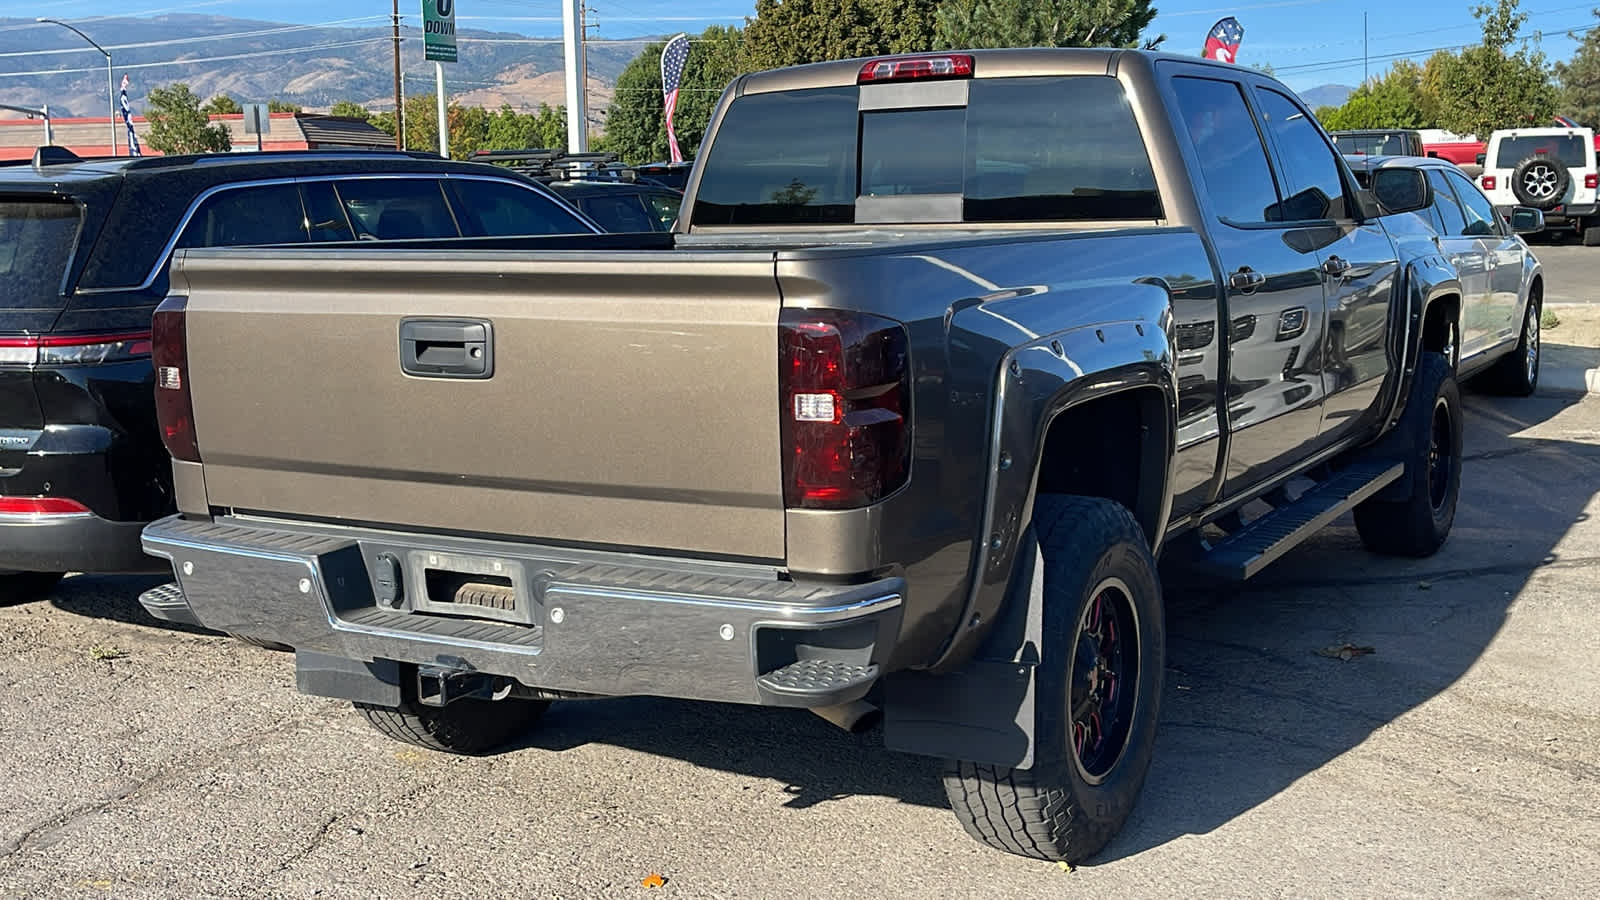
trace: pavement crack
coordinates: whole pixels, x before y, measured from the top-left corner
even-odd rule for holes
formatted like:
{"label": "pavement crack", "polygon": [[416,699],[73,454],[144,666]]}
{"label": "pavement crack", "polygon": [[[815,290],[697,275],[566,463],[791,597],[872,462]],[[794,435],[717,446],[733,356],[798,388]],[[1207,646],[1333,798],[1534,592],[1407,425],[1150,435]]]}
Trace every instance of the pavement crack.
{"label": "pavement crack", "polygon": [[95,800],[80,804],[69,809],[52,814],[26,827],[23,832],[0,846],[0,863],[4,863],[23,851],[41,834],[64,827],[78,819],[102,811],[138,790],[138,784]]}
{"label": "pavement crack", "polygon": [[284,873],[297,863],[306,858],[326,842],[333,827],[340,818],[340,814],[327,814],[320,826],[304,845],[292,852],[281,861],[270,874],[275,875]]}

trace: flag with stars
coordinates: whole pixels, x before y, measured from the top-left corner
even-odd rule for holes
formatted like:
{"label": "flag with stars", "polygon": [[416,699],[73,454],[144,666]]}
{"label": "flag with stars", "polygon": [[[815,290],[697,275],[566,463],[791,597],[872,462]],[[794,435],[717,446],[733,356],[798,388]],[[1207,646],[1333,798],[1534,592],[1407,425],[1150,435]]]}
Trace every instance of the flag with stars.
{"label": "flag with stars", "polygon": [[672,162],[683,162],[683,157],[676,139],[673,124],[674,113],[678,98],[680,86],[690,48],[688,36],[680,33],[668,41],[663,50],[660,64],[665,113],[665,123]]}
{"label": "flag with stars", "polygon": [[1244,33],[1242,25],[1233,17],[1227,17],[1218,21],[1208,33],[1204,47],[1203,58],[1232,63],[1236,62],[1236,58]]}
{"label": "flag with stars", "polygon": [[121,110],[127,132],[127,142],[130,156],[141,156],[142,152],[135,132],[134,125],[131,120],[131,110],[127,92],[130,81],[129,76],[125,73],[121,80],[120,102]]}

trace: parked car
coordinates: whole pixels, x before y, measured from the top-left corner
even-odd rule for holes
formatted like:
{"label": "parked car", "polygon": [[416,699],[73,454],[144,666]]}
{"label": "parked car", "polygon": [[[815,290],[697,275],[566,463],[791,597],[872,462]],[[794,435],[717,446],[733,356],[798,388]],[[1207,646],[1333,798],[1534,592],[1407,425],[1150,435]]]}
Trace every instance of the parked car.
{"label": "parked car", "polygon": [[1480,157],[1486,151],[1486,143],[1473,135],[1460,135],[1441,129],[1421,129],[1418,133],[1422,140],[1425,156],[1439,158],[1457,165],[1466,173],[1474,177],[1480,172],[1473,171],[1473,167],[1481,168],[1482,161]]}
{"label": "parked car", "polygon": [[631,233],[651,231],[670,231],[678,215],[683,194],[673,189],[643,182],[607,181],[581,178],[548,182],[549,187],[611,233]]}
{"label": "parked car", "polygon": [[1437,159],[1409,157],[1348,157],[1355,176],[1384,205],[1413,211],[1385,218],[1385,227],[1403,253],[1415,261],[1441,252],[1457,271],[1461,290],[1460,334],[1448,336],[1446,353],[1463,379],[1480,374],[1483,387],[1524,397],[1536,389],[1539,375],[1543,278],[1540,264],[1521,236],[1543,230],[1543,212],[1531,207],[1514,207],[1506,219],[1497,214],[1491,202],[1456,165]]}
{"label": "parked car", "polygon": [[1551,127],[1498,130],[1490,135],[1479,185],[1501,215],[1508,215],[1513,206],[1521,205],[1541,210],[1549,227],[1573,229],[1586,246],[1600,246],[1600,219],[1597,215],[1597,189],[1600,185],[1600,172],[1596,165],[1595,134],[1589,129]]}
{"label": "parked car", "polygon": [[692,169],[692,161],[678,162],[663,161],[641,165],[636,168],[640,178],[649,180],[654,183],[681,191],[685,188]]}
{"label": "parked car", "polygon": [[[185,250],[173,263],[183,287],[155,312],[163,433],[174,458],[179,513],[145,529],[145,548],[173,564],[176,582],[140,598],[153,616],[265,636],[295,648],[300,690],[351,701],[382,733],[438,749],[478,753],[533,725],[553,699],[640,694],[809,709],[850,728],[882,709],[887,747],[941,759],[949,803],[972,837],[1013,854],[1077,861],[1101,849],[1131,813],[1153,753],[1165,667],[1162,591],[1155,560],[1224,579],[1247,579],[1346,510],[1372,552],[1426,557],[1449,537],[1462,473],[1462,417],[1452,343],[1461,332],[1462,276],[1445,258],[1398,248],[1385,222],[1428,205],[1426,193],[1386,208],[1360,186],[1310,112],[1283,84],[1249,68],[1145,51],[1026,49],[840,61],[740,76],[718,102],[673,234],[586,237],[596,249],[543,249],[531,238],[515,254],[265,248]],[[1260,496],[1274,507],[1258,517],[1240,512]]]}
{"label": "parked car", "polygon": [[[548,190],[516,174],[421,154],[300,152],[82,160],[62,148],[44,147],[28,162],[0,166],[0,529],[0,600],[35,597],[67,572],[155,571],[162,565],[141,552],[139,535],[146,522],[173,512],[171,469],[157,430],[151,348],[151,313],[169,291],[167,262],[172,254],[194,247],[600,231],[597,227]],[[241,334],[241,351],[255,339]]]}
{"label": "parked car", "polygon": [[1425,156],[1422,137],[1418,131],[1402,129],[1363,129],[1328,132],[1337,149],[1345,155],[1385,156]]}

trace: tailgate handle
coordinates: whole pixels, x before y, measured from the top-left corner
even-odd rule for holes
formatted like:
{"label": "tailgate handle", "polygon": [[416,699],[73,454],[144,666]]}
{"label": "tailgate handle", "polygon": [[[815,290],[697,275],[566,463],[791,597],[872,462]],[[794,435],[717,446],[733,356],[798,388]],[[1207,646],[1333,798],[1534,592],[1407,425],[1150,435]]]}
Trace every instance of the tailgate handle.
{"label": "tailgate handle", "polygon": [[432,319],[412,318],[402,320],[399,328],[400,362],[403,373],[417,377],[487,379],[493,376],[493,348],[492,325],[488,320],[466,319]]}

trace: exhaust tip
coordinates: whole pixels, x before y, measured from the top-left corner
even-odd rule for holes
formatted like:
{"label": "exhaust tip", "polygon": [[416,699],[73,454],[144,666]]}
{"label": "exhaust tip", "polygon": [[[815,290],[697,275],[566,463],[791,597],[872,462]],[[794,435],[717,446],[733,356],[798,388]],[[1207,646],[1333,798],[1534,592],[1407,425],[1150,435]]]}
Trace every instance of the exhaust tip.
{"label": "exhaust tip", "polygon": [[859,734],[869,730],[881,720],[882,712],[880,708],[863,700],[858,700],[847,703],[823,707],[811,708],[811,712],[850,734]]}

